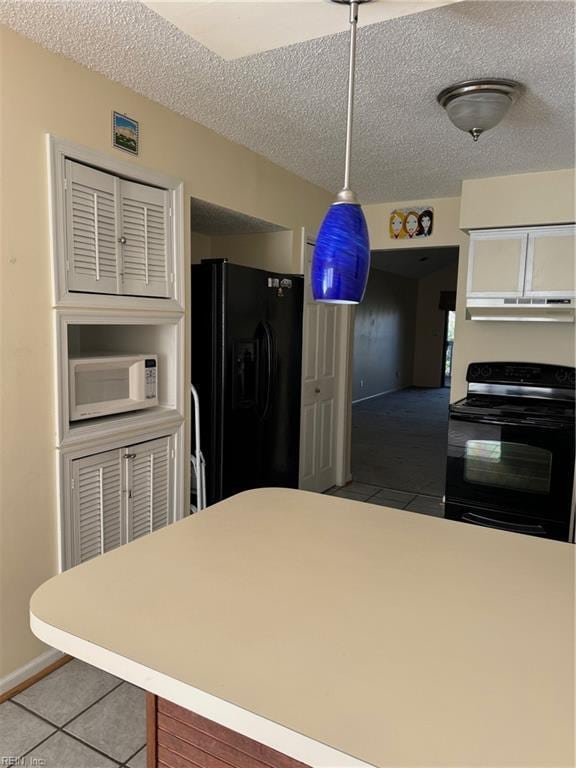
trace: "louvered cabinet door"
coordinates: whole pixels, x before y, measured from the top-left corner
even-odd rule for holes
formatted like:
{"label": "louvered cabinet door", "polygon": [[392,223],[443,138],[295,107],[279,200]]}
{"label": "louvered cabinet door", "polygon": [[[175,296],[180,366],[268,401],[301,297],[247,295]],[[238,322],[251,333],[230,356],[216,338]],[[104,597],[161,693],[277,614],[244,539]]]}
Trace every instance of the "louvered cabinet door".
{"label": "louvered cabinet door", "polygon": [[169,524],[173,519],[171,484],[173,471],[171,452],[171,439],[166,437],[129,447],[125,451],[125,458],[127,466],[126,480],[127,486],[127,536],[129,541],[133,540]]}
{"label": "louvered cabinet door", "polygon": [[67,253],[66,263],[68,290],[73,291],[112,294],[120,293],[120,284],[117,221],[117,199],[118,179],[114,176],[74,162],[66,160],[66,207]]}
{"label": "louvered cabinet door", "polygon": [[122,180],[120,184],[121,214],[122,282],[122,290],[123,294],[166,298],[170,296],[170,261],[171,243],[169,221],[169,192],[160,189]]}
{"label": "louvered cabinet door", "polygon": [[73,564],[78,564],[117,547],[124,543],[123,527],[123,499],[124,483],[121,451],[114,450],[75,460],[72,463],[73,493],[73,532],[74,543]]}

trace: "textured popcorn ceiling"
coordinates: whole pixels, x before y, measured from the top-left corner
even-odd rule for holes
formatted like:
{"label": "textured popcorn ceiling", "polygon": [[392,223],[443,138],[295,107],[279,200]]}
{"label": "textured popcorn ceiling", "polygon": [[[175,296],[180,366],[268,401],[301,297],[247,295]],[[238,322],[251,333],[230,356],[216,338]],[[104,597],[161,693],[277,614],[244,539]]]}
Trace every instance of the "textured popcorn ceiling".
{"label": "textured popcorn ceiling", "polygon": [[199,199],[192,198],[191,205],[191,229],[195,232],[207,235],[229,235],[256,234],[283,231],[285,228],[270,223]]}
{"label": "textured popcorn ceiling", "polygon": [[[355,126],[352,183],[362,201],[371,202],[459,195],[461,179],[569,167],[574,165],[574,6],[571,2],[490,1],[455,4],[365,27],[359,31],[357,106]],[[19,32],[256,151],[318,185],[335,192],[341,186],[344,143],[348,35],[343,33],[232,61],[223,60],[137,1],[79,0],[75,2],[0,2],[0,21]],[[455,81],[484,76],[514,78],[524,83],[527,89],[502,123],[476,143],[453,126],[435,100],[438,91]],[[144,121],[140,127],[144,139],[148,127]]]}

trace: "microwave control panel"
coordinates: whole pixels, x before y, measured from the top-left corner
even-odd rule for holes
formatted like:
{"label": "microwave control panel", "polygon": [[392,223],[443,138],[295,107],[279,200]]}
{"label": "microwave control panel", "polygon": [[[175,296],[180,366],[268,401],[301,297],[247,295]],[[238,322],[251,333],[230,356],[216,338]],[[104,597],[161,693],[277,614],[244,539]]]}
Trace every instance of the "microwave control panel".
{"label": "microwave control panel", "polygon": [[157,363],[155,359],[149,358],[145,360],[145,399],[155,399],[157,396]]}

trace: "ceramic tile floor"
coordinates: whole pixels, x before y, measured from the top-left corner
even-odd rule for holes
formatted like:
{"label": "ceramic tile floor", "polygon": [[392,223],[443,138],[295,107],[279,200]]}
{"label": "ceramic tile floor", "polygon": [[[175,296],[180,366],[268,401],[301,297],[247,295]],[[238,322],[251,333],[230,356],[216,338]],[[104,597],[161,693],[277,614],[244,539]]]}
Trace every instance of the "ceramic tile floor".
{"label": "ceramic tile floor", "polygon": [[0,765],[35,766],[52,768],[146,768],[146,733],[145,692],[106,673],[77,660],[72,660],[32,686],[0,705]]}
{"label": "ceramic tile floor", "polygon": [[442,497],[395,490],[361,482],[353,482],[348,485],[340,488],[336,487],[327,491],[328,494],[336,496],[409,511],[440,517],[444,517],[444,505]]}

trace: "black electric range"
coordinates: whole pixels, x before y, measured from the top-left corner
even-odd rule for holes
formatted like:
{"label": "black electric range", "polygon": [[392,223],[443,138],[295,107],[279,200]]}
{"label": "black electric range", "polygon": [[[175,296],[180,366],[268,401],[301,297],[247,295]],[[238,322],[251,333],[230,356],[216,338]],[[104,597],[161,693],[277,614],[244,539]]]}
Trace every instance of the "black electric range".
{"label": "black electric range", "polygon": [[523,363],[472,363],[467,371],[468,396],[450,406],[445,517],[482,526],[571,542],[574,536],[575,382],[575,368],[563,366]]}

